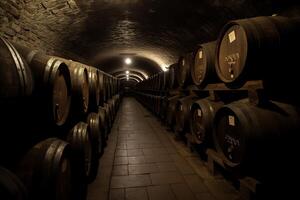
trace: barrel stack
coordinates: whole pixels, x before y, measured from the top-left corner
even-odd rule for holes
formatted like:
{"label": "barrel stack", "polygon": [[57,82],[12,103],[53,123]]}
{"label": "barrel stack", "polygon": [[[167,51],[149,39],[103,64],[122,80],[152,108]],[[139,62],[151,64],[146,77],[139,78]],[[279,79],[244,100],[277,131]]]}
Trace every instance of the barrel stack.
{"label": "barrel stack", "polygon": [[107,140],[121,100],[119,83],[118,79],[94,67],[78,62],[55,56],[47,55],[40,51],[31,49],[9,41],[4,38],[0,37],[0,80],[1,84],[0,88],[1,122],[5,131],[1,134],[0,147],[0,178],[1,196],[3,188],[4,199],[21,200],[28,199],[32,200],[43,199],[47,200],[70,199],[84,200],[86,197],[87,185],[95,179],[98,173],[99,159],[103,153]]}
{"label": "barrel stack", "polygon": [[298,164],[288,165],[286,161],[290,161],[294,163],[297,156],[295,148],[300,126],[299,99],[296,81],[298,76],[297,69],[297,48],[300,42],[300,20],[296,18],[291,18],[279,16],[264,16],[231,21],[226,24],[215,41],[205,41],[201,44],[195,46],[193,50],[182,55],[177,62],[169,66],[168,71],[152,75],[149,79],[137,84],[135,94],[137,99],[157,115],[157,99],[162,98],[159,117],[171,131],[182,136],[181,138],[193,149],[199,153],[202,159],[207,160],[209,170],[213,173],[217,164],[238,180],[241,186],[250,179],[263,186],[259,197],[265,198],[264,194],[270,194],[274,189],[279,192],[272,192],[277,197],[291,191],[293,173],[297,172]]}

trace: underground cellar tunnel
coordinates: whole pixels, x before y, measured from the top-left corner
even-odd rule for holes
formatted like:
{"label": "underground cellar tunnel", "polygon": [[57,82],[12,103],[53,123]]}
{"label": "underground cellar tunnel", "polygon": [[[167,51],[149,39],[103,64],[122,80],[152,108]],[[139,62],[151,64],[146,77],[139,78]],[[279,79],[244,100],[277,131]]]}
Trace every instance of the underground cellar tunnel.
{"label": "underground cellar tunnel", "polygon": [[126,200],[157,200],[161,199],[214,200],[299,199],[297,184],[299,173],[297,144],[299,140],[300,122],[298,86],[298,48],[300,44],[300,6],[296,0],[123,0],[0,0],[0,103],[1,107],[0,160],[0,200]]}

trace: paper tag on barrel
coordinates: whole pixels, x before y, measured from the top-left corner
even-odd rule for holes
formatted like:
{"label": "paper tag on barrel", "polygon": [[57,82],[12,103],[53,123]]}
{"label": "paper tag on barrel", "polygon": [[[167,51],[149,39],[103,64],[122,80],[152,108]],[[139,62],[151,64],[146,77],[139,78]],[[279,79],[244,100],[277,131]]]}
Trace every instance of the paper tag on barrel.
{"label": "paper tag on barrel", "polygon": [[199,117],[203,116],[202,115],[202,112],[199,108],[197,111],[198,118]]}
{"label": "paper tag on barrel", "polygon": [[203,56],[203,52],[201,50],[199,53],[199,59],[202,59]]}
{"label": "paper tag on barrel", "polygon": [[228,34],[229,40],[230,44],[231,43],[236,40],[236,38],[235,31],[233,31]]}
{"label": "paper tag on barrel", "polygon": [[235,126],[235,117],[233,116],[228,116],[228,119],[229,125],[234,126]]}

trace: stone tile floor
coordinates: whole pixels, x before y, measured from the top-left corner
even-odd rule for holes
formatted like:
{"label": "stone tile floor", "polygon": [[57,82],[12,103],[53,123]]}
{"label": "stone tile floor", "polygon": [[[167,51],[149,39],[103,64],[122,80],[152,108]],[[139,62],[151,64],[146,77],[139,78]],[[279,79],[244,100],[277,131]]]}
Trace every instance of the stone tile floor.
{"label": "stone tile floor", "polygon": [[89,185],[88,200],[102,200],[106,199],[113,200],[178,200],[230,200],[237,199],[238,193],[229,182],[220,176],[211,176],[207,170],[206,163],[202,161],[197,154],[191,152],[188,147],[180,141],[174,140],[174,134],[168,131],[155,117],[133,98],[124,98],[117,115],[114,125],[110,134],[108,144],[102,157],[100,163],[98,177],[93,183]]}

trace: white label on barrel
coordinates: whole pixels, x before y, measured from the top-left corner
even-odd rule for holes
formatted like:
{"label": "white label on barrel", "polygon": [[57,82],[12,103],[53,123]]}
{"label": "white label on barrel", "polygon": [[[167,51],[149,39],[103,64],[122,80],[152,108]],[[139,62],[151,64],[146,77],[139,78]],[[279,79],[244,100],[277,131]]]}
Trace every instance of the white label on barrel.
{"label": "white label on barrel", "polygon": [[229,125],[234,126],[235,126],[235,117],[233,116],[228,116],[228,119]]}
{"label": "white label on barrel", "polygon": [[199,59],[202,59],[203,55],[202,51],[200,51],[199,54]]}
{"label": "white label on barrel", "polygon": [[200,118],[202,116],[202,112],[199,108],[197,111],[197,114]]}
{"label": "white label on barrel", "polygon": [[229,39],[230,44],[231,43],[236,40],[236,38],[235,31],[231,31],[228,35]]}

